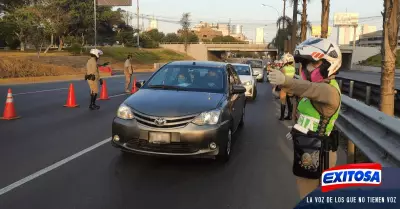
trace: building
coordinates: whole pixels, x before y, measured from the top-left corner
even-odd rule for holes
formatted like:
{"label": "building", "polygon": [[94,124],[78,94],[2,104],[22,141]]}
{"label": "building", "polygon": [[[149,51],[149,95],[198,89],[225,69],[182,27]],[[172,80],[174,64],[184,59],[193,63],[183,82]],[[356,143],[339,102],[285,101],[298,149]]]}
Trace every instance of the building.
{"label": "building", "polygon": [[231,32],[232,31],[231,35],[234,34],[242,34],[243,32],[243,26],[241,25],[233,25],[232,28]]}
{"label": "building", "polygon": [[[359,46],[379,47],[381,46],[383,39],[383,32],[384,31],[380,30],[378,31],[377,31],[360,35],[360,39],[355,43]],[[398,38],[398,46],[400,46],[400,35]]]}
{"label": "building", "polygon": [[217,30],[223,33],[221,34],[224,36],[226,36],[231,35],[230,30],[230,26],[227,24],[217,24]]}
{"label": "building", "polygon": [[158,29],[158,22],[156,18],[155,20],[154,16],[149,22],[149,26],[148,30]]}
{"label": "building", "polygon": [[359,40],[361,35],[362,35],[374,32],[377,30],[376,27],[377,26],[372,26],[365,24],[357,26],[356,30],[356,34],[354,34],[354,28],[355,27],[349,26],[342,26],[338,28],[338,38],[337,38],[339,46],[340,45],[345,45],[352,44],[352,43],[354,39],[354,35],[355,35],[355,40]]}
{"label": "building", "polygon": [[260,28],[256,28],[256,43],[261,44],[261,43],[265,43],[264,36],[264,27],[258,27]]}
{"label": "building", "polygon": [[214,38],[218,36],[222,36],[223,34],[222,32],[214,29],[210,27],[203,27],[192,31],[199,37],[200,42],[201,41],[210,41]]}
{"label": "building", "polygon": [[[314,37],[319,38],[317,37],[321,37],[321,26],[319,25],[317,26],[312,26],[311,36]],[[329,26],[328,29],[328,37],[330,37],[332,33],[332,27]]]}

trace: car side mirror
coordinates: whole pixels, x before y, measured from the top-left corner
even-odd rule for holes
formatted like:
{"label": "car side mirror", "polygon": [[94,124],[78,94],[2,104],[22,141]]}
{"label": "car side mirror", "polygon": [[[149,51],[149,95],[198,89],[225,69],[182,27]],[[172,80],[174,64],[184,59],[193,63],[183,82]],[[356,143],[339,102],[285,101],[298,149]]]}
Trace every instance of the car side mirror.
{"label": "car side mirror", "polygon": [[233,85],[232,88],[232,92],[230,93],[235,94],[239,94],[244,93],[246,92],[246,88],[241,85]]}
{"label": "car side mirror", "polygon": [[140,80],[136,82],[135,85],[137,88],[141,88],[145,83],[147,81],[143,80]]}

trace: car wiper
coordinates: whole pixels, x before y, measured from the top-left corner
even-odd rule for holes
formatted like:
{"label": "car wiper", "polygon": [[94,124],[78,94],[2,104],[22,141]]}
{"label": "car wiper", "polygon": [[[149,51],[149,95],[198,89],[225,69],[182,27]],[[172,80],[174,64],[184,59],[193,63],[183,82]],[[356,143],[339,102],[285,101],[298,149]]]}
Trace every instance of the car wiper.
{"label": "car wiper", "polygon": [[163,89],[179,90],[184,90],[186,89],[179,86],[167,85],[149,85],[148,87],[150,88]]}

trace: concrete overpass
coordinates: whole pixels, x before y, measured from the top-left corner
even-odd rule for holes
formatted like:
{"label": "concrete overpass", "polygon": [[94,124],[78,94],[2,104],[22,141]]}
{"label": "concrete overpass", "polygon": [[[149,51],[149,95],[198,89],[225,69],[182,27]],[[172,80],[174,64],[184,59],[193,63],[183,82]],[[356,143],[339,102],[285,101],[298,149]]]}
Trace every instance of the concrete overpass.
{"label": "concrete overpass", "polygon": [[[197,60],[220,60],[223,54],[227,52],[267,52],[273,55],[277,55],[277,49],[268,47],[268,44],[227,43],[193,43],[188,46],[187,54]],[[354,58],[352,46],[342,46],[340,47],[343,59],[342,64],[342,68],[351,69],[352,63],[355,63],[355,58],[362,54],[361,58],[375,55],[372,53],[376,50],[370,50],[364,49],[369,47],[362,47],[362,49],[356,48],[356,53]],[[164,43],[159,45],[160,47],[183,53],[185,53],[184,47],[184,43]],[[365,55],[366,51],[368,51],[368,55]]]}
{"label": "concrete overpass", "polygon": [[[197,60],[217,60],[221,59],[221,56],[227,52],[268,52],[273,55],[277,55],[277,48],[269,48],[267,44],[254,44],[238,43],[234,42],[232,43],[193,43],[188,46],[187,55],[191,56]],[[164,43],[160,45],[161,47],[183,53],[185,53],[184,47],[184,43]]]}

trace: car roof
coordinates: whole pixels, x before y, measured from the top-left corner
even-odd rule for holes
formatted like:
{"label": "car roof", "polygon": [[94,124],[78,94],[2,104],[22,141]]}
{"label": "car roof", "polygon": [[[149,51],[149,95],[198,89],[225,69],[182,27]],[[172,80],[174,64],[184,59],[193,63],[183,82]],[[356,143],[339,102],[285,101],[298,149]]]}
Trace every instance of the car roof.
{"label": "car roof", "polygon": [[232,63],[232,65],[237,66],[251,66],[248,64],[236,63]]}
{"label": "car roof", "polygon": [[189,66],[191,65],[205,67],[217,67],[221,68],[224,67],[230,63],[221,62],[209,61],[201,61],[193,60],[189,60],[187,61],[174,61],[167,64],[170,65],[176,65]]}

